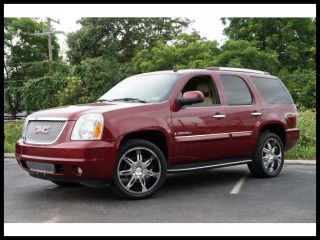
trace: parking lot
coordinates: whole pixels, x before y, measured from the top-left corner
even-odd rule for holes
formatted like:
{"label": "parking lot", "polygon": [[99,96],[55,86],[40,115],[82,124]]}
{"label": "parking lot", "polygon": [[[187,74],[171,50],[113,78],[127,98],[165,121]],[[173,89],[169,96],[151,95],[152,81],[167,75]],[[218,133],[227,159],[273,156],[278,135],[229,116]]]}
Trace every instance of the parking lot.
{"label": "parking lot", "polygon": [[278,222],[316,222],[316,166],[298,166],[291,165],[285,166],[282,172],[278,177],[270,179],[256,179],[251,177],[246,165],[210,170],[201,172],[178,174],[170,174],[161,190],[150,199],[137,201],[120,199],[108,188],[91,188],[82,186],[66,188],[61,188],[50,182],[33,178],[21,169],[14,159],[4,159],[4,221],[8,223],[28,222],[32,223],[59,222],[90,222],[94,223],[115,222],[157,222],[161,223],[168,222],[192,222],[231,223],[261,222],[265,223]]}

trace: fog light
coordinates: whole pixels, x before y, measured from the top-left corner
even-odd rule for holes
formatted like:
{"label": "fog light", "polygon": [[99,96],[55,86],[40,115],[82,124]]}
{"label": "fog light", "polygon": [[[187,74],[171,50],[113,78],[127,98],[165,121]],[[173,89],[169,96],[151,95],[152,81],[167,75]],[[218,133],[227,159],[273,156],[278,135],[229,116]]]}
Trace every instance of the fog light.
{"label": "fog light", "polygon": [[74,174],[75,174],[79,176],[81,176],[83,172],[84,171],[80,168],[82,167],[77,166],[73,166],[73,169],[72,167]]}
{"label": "fog light", "polygon": [[77,171],[78,175],[82,175],[82,169],[79,167],[77,167]]}

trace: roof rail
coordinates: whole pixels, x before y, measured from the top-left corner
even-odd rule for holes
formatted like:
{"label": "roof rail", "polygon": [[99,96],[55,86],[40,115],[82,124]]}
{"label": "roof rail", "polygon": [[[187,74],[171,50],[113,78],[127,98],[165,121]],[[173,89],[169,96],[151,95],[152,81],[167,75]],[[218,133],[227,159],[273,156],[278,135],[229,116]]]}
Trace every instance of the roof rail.
{"label": "roof rail", "polygon": [[214,70],[229,71],[233,71],[244,72],[253,73],[269,75],[271,74],[269,72],[256,70],[250,69],[240,68],[224,67],[208,67],[207,70]]}

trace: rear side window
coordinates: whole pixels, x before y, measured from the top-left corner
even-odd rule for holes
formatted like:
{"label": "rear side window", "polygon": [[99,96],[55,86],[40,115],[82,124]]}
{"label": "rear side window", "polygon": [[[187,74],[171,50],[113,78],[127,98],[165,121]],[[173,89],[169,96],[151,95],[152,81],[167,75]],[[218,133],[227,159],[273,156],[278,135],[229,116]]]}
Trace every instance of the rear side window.
{"label": "rear side window", "polygon": [[293,104],[293,101],[291,96],[286,88],[280,80],[275,78],[254,77],[251,77],[252,80],[254,84],[261,94],[267,104]]}
{"label": "rear side window", "polygon": [[239,77],[233,76],[222,76],[224,75],[220,76],[220,77],[223,87],[225,96],[226,96],[228,105],[245,105],[252,104],[252,97],[247,85],[244,81],[244,80]]}

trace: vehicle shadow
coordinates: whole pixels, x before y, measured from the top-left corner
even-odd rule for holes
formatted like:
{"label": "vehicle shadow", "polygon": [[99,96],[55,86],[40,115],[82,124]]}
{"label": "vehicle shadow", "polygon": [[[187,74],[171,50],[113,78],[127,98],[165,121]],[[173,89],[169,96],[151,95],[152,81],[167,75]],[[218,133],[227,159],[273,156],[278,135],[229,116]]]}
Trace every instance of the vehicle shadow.
{"label": "vehicle shadow", "polygon": [[[245,168],[238,168],[234,169],[230,168],[228,169],[219,169],[198,171],[196,172],[184,173],[168,174],[167,178],[164,184],[157,194],[151,198],[170,198],[174,196],[178,196],[180,194],[190,194],[190,192],[198,193],[201,192],[203,193],[215,191],[220,192],[222,188],[224,193],[229,193],[230,189],[238,180],[241,177],[249,171]],[[120,198],[112,192],[111,187],[95,188],[86,186],[62,187],[56,186],[55,184],[48,182],[49,183],[40,187],[36,185],[29,191],[24,193],[24,200],[37,201],[73,201],[82,202],[116,201],[122,200],[123,201],[129,201]]]}

